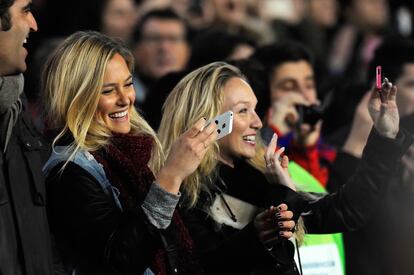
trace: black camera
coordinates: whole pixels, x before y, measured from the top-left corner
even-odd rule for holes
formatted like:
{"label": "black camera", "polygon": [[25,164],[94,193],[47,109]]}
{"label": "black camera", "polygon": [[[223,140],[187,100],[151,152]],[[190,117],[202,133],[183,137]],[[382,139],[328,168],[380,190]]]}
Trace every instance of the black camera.
{"label": "black camera", "polygon": [[297,123],[300,124],[308,124],[314,126],[317,122],[323,118],[324,112],[323,108],[321,106],[317,105],[312,105],[308,106],[302,105],[297,105],[295,106],[299,116]]}

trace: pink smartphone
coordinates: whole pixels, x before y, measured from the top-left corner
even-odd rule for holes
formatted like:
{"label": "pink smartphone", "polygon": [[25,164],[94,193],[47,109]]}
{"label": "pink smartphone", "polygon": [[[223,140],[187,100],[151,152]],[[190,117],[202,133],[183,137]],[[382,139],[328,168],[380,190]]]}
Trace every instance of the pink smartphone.
{"label": "pink smartphone", "polygon": [[377,89],[381,89],[382,87],[382,68],[381,66],[377,66],[376,69],[376,87]]}
{"label": "pink smartphone", "polygon": [[383,93],[382,80],[382,68],[379,64],[376,68],[376,90],[379,94],[381,102],[383,103],[385,102],[385,98]]}

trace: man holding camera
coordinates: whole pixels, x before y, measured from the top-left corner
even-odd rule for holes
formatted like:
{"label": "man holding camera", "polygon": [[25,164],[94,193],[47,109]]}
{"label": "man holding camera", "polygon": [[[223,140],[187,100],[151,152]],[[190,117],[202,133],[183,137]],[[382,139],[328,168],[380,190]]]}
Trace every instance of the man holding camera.
{"label": "man holding camera", "polygon": [[331,147],[322,143],[320,137],[322,121],[322,114],[319,108],[319,102],[316,89],[312,57],[309,51],[305,47],[298,43],[294,42],[285,42],[262,47],[257,50],[254,57],[263,64],[268,74],[268,80],[270,93],[271,105],[266,121],[267,127],[263,127],[262,136],[266,142],[275,132],[279,137],[279,146],[287,147],[289,151],[289,157],[303,167],[319,181],[323,185],[327,184],[328,176],[328,169],[321,164],[325,161],[331,162],[335,159],[336,153]]}

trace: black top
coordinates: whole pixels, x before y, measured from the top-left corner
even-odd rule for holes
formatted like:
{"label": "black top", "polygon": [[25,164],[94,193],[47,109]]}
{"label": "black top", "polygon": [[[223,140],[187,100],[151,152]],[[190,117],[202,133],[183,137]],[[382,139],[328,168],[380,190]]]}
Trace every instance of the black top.
{"label": "black top", "polygon": [[161,245],[159,238],[152,230],[156,230],[147,220],[145,215],[139,206],[136,211],[120,210],[116,205],[114,199],[106,194],[100,185],[91,174],[73,162],[69,162],[63,172],[58,172],[64,163],[57,165],[50,173],[47,180],[48,213],[50,218],[51,228],[56,237],[57,244],[66,267],[72,263],[76,265],[81,274],[93,275],[118,274],[142,274],[149,265],[156,251]]}
{"label": "black top", "polygon": [[[398,161],[411,143],[413,139],[401,132],[396,140],[389,139],[379,136],[374,129],[370,136],[358,169],[346,184],[335,193],[326,195],[319,199],[305,194],[297,194],[284,186],[272,185],[267,182],[263,174],[243,161],[235,162],[235,169],[222,165],[219,171],[219,175],[226,185],[226,193],[245,201],[264,208],[272,205],[276,206],[283,202],[288,204],[289,208],[296,214],[307,212],[303,216],[306,228],[309,233],[333,233],[358,229],[366,223],[374,209],[374,204],[379,198],[389,176],[397,171]],[[216,222],[203,210],[212,204],[209,199],[203,199],[202,204],[195,208],[186,212],[185,219],[194,240],[207,274],[298,274],[293,258],[293,246],[288,240],[280,240],[271,253],[260,243],[252,222],[240,231],[225,225],[218,226]],[[215,185],[221,185],[221,181],[217,181]]]}
{"label": "black top", "polygon": [[[375,210],[365,226],[353,232],[347,232],[343,235],[346,261],[346,266],[347,274],[352,275],[367,275],[376,274],[380,275],[395,274],[411,274],[414,269],[414,262],[412,259],[412,250],[414,246],[414,239],[411,234],[414,230],[414,218],[412,211],[414,208],[414,190],[411,184],[405,184],[401,178],[405,169],[401,169],[395,176],[391,178],[380,198],[375,205]],[[336,174],[329,182],[328,186],[335,190],[341,187],[355,171],[359,165],[360,159],[340,151],[337,157],[337,160],[333,168]],[[414,135],[414,115],[401,118],[399,127],[403,127]]]}

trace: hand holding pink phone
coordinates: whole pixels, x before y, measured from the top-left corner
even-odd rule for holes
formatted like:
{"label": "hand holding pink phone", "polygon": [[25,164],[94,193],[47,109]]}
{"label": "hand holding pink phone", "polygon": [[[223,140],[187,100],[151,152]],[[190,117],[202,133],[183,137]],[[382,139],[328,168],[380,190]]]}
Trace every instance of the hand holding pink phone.
{"label": "hand holding pink phone", "polygon": [[376,89],[379,94],[381,102],[384,103],[385,103],[385,93],[392,87],[392,83],[386,78],[385,77],[383,82],[382,79],[382,68],[380,65],[376,67]]}

